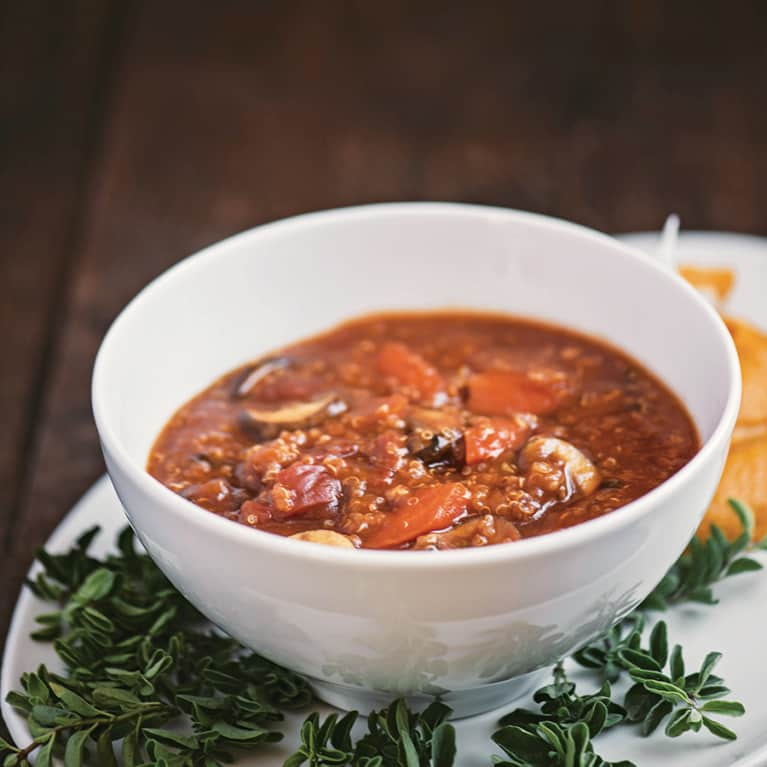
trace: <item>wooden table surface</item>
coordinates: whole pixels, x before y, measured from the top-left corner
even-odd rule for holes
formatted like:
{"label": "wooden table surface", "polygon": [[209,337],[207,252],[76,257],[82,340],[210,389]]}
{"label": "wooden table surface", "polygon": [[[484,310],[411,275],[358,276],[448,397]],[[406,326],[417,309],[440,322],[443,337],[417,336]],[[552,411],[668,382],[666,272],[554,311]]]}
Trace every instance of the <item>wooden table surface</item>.
{"label": "wooden table surface", "polygon": [[331,2],[55,0],[5,0],[0,5],[0,316],[4,363],[0,372],[0,532],[3,549],[0,597],[0,638],[33,553],[72,504],[104,470],[90,411],[89,380],[97,344],[117,312],[143,285],[185,255],[236,231],[293,213],[382,200],[459,200],[522,208],[565,217],[609,232],[657,228],[670,210],[678,211],[685,227],[767,233],[767,185],[767,14],[763,3],[624,2],[538,3],[508,2]]}

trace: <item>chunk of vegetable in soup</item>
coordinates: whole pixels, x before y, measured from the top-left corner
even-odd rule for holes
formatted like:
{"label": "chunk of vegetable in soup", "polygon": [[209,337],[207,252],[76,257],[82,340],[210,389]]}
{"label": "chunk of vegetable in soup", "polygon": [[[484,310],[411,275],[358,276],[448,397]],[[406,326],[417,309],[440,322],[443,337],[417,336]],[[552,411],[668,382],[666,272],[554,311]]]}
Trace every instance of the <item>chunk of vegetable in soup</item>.
{"label": "chunk of vegetable in soup", "polygon": [[504,316],[443,312],[377,315],[353,320],[324,335],[298,343],[224,376],[180,409],[161,432],[149,457],[148,471],[166,486],[207,510],[247,526],[301,540],[346,548],[449,549],[505,543],[567,527],[608,513],[648,492],[684,466],[698,450],[698,435],[684,407],[668,389],[629,357],[604,343],[559,328]]}

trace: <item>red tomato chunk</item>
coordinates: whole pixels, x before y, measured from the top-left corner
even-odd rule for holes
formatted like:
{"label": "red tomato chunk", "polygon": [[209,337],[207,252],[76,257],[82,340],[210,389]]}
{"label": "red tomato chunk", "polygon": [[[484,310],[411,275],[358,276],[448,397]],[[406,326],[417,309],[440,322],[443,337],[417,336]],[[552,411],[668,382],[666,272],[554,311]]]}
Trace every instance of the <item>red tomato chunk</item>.
{"label": "red tomato chunk", "polygon": [[544,384],[530,379],[527,375],[510,371],[491,371],[474,374],[468,382],[469,396],[469,408],[476,412],[489,415],[506,415],[522,412],[540,414],[549,412],[556,407],[557,401],[555,393]]}
{"label": "red tomato chunk", "polygon": [[378,366],[383,375],[393,378],[400,385],[408,389],[412,389],[420,400],[432,402],[444,391],[445,385],[443,380],[438,371],[420,355],[402,343],[388,342],[382,346],[378,356]]}
{"label": "red tomato chunk", "polygon": [[321,508],[328,511],[333,511],[337,508],[341,490],[340,482],[331,475],[325,467],[316,465],[296,464],[277,473],[276,483],[272,489],[272,504],[276,516],[283,518],[301,514]]}
{"label": "red tomato chunk", "polygon": [[508,450],[519,448],[530,433],[530,425],[521,419],[514,420],[501,418],[480,418],[464,432],[465,446],[465,459],[467,464],[471,465],[496,458]]}

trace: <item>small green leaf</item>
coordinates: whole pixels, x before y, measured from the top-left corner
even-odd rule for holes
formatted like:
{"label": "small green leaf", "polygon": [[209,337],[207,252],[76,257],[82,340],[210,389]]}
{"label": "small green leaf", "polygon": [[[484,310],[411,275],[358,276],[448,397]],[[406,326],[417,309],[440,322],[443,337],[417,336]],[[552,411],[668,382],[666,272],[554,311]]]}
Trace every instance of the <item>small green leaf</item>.
{"label": "small green leaf", "polygon": [[94,727],[74,732],[67,740],[64,755],[64,767],[81,767],[83,760],[85,744],[94,728]]}
{"label": "small green leaf", "polygon": [[176,618],[177,613],[177,609],[175,606],[160,614],[148,631],[148,636],[156,636],[161,634],[172,621]]}
{"label": "small green leaf", "polygon": [[712,673],[715,667],[721,659],[722,654],[718,652],[709,652],[705,658],[698,676],[696,687],[698,689],[705,685]]}
{"label": "small green leaf", "polygon": [[675,681],[683,679],[685,672],[685,668],[681,646],[677,644],[672,650],[669,663],[671,678]]}
{"label": "small green leaf", "polygon": [[737,717],[742,716],[745,712],[745,708],[741,702],[720,700],[712,700],[707,702],[703,705],[701,710],[705,712]]}
{"label": "small green leaf", "polygon": [[159,728],[146,728],[142,731],[163,744],[169,744],[192,750],[199,748],[199,741],[197,737],[193,735],[185,735],[171,730]]}
{"label": "small green leaf", "polygon": [[650,637],[650,651],[652,656],[660,667],[664,667],[668,659],[668,651],[667,628],[664,621],[659,621],[652,630]]}
{"label": "small green leaf", "polygon": [[39,724],[45,727],[54,727],[59,725],[79,718],[71,712],[59,707],[43,705],[36,705],[31,708],[30,716]]}
{"label": "small green leaf", "polygon": [[94,707],[79,695],[71,690],[56,683],[51,682],[50,687],[56,697],[70,710],[84,717],[97,717],[106,713]]}
{"label": "small green leaf", "polygon": [[96,525],[85,530],[76,540],[76,548],[79,549],[83,552],[85,552],[89,549],[92,542],[101,531],[101,526]]}
{"label": "small green leaf", "polygon": [[665,729],[665,734],[669,737],[674,738],[679,736],[690,729],[690,709],[682,709],[675,712],[669,721]]}
{"label": "small green leaf", "polygon": [[55,734],[52,734],[39,749],[36,753],[35,758],[35,767],[51,767],[52,763],[53,749],[55,741]]}
{"label": "small green leaf", "polygon": [[732,541],[729,544],[727,550],[727,558],[731,561],[734,559],[745,550],[746,550],[750,543],[750,536],[744,532]]}
{"label": "small green leaf", "polygon": [[121,749],[122,763],[124,767],[137,767],[141,760],[140,750],[139,750],[137,733],[135,727],[124,737]]}
{"label": "small green leaf", "polygon": [[280,734],[271,732],[257,725],[247,728],[236,726],[222,721],[213,724],[211,729],[229,740],[236,741],[246,741],[261,740]]}
{"label": "small green leaf", "polygon": [[115,628],[113,621],[106,616],[101,611],[89,606],[83,609],[80,617],[82,621],[94,629],[105,634],[109,634],[114,632]]}
{"label": "small green leaf", "polygon": [[334,729],[331,738],[332,745],[337,749],[348,752],[352,751],[351,731],[359,715],[357,711],[351,711],[341,718]]}
{"label": "small green leaf", "polygon": [[420,767],[420,762],[417,751],[410,735],[407,731],[400,734],[400,747],[405,760],[404,767]]}
{"label": "small green leaf", "polygon": [[690,704],[691,700],[685,691],[676,685],[669,682],[648,681],[644,683],[645,689],[672,703],[681,703]]}
{"label": "small green leaf", "polygon": [[27,713],[31,712],[32,705],[30,702],[28,697],[16,691],[11,690],[6,697],[6,702],[15,709],[22,712]]}
{"label": "small green leaf", "polygon": [[718,604],[718,600],[713,596],[713,592],[711,588],[707,586],[700,586],[695,588],[691,588],[685,595],[685,598],[689,601],[695,602],[712,606]]}
{"label": "small green leaf", "polygon": [[121,688],[113,687],[97,687],[92,693],[94,702],[105,708],[112,708],[123,709],[127,707],[141,706],[142,701],[130,691]]}
{"label": "small green leaf", "polygon": [[532,764],[538,764],[545,765],[550,763],[550,751],[547,742],[528,730],[514,725],[509,725],[495,732],[492,737],[493,741],[505,752],[510,756],[517,758],[525,759]]}
{"label": "small green leaf", "polygon": [[753,536],[753,532],[755,527],[755,518],[752,509],[744,503],[734,498],[728,498],[727,502],[738,517],[744,531],[750,540]]}
{"label": "small green leaf", "polygon": [[49,642],[61,636],[62,630],[61,625],[50,625],[30,633],[30,638],[39,642]]}
{"label": "small green leaf", "polygon": [[667,682],[668,678],[662,671],[646,671],[637,667],[629,667],[628,670],[632,679],[643,682],[648,681]]}
{"label": "small green leaf", "polygon": [[82,584],[72,598],[74,602],[87,603],[102,599],[108,595],[114,586],[115,580],[115,573],[105,568],[99,568],[90,574]]}
{"label": "small green leaf", "polygon": [[702,723],[714,736],[727,740],[737,740],[737,735],[731,730],[717,721],[703,715]]}
{"label": "small green leaf", "polygon": [[43,680],[38,673],[31,673],[27,675],[25,687],[31,698],[36,698],[43,703],[47,702],[51,697],[50,691],[48,686]]}
{"label": "small green leaf", "polygon": [[646,652],[630,649],[623,649],[619,652],[619,656],[629,669],[632,667],[642,670],[657,672],[662,672],[662,667],[653,656]]}
{"label": "small green leaf", "polygon": [[437,726],[432,735],[431,755],[432,767],[453,767],[457,751],[456,746],[456,735],[455,728],[446,721]]}
{"label": "small green leaf", "polygon": [[99,767],[118,767],[117,762],[113,748],[111,735],[112,733],[111,728],[106,728],[98,738],[96,751],[98,759],[98,763]]}
{"label": "small green leaf", "polygon": [[722,684],[709,684],[704,685],[696,694],[696,697],[701,700],[720,699],[724,696],[730,694],[730,689],[726,686]]}
{"label": "small green leaf", "polygon": [[756,571],[763,569],[763,565],[759,562],[749,557],[740,557],[732,562],[728,567],[725,575],[730,576],[743,573]]}
{"label": "small green leaf", "polygon": [[638,682],[631,687],[626,694],[624,701],[624,706],[627,713],[627,717],[629,721],[636,722],[644,720],[652,708],[657,702],[657,697],[647,691],[642,683]]}
{"label": "small green leaf", "polygon": [[661,699],[652,707],[645,718],[642,722],[640,727],[640,731],[643,736],[647,736],[651,734],[655,731],[663,719],[673,711],[673,703],[666,700]]}

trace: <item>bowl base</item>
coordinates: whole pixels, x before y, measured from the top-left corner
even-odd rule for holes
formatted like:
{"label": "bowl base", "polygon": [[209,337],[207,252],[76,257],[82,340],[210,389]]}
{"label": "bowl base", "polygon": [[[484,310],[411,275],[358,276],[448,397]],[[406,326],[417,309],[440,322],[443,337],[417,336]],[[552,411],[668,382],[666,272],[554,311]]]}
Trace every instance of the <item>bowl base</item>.
{"label": "bowl base", "polygon": [[[485,685],[475,688],[449,691],[437,696],[418,694],[404,696],[409,706],[416,711],[421,711],[437,698],[454,710],[451,719],[460,719],[481,714],[501,707],[528,693],[548,670],[541,669],[533,672],[504,681]],[[334,707],[344,710],[356,710],[366,716],[370,711],[386,707],[398,695],[394,692],[371,690],[349,685],[338,684],[309,677],[309,681],[318,698]]]}

